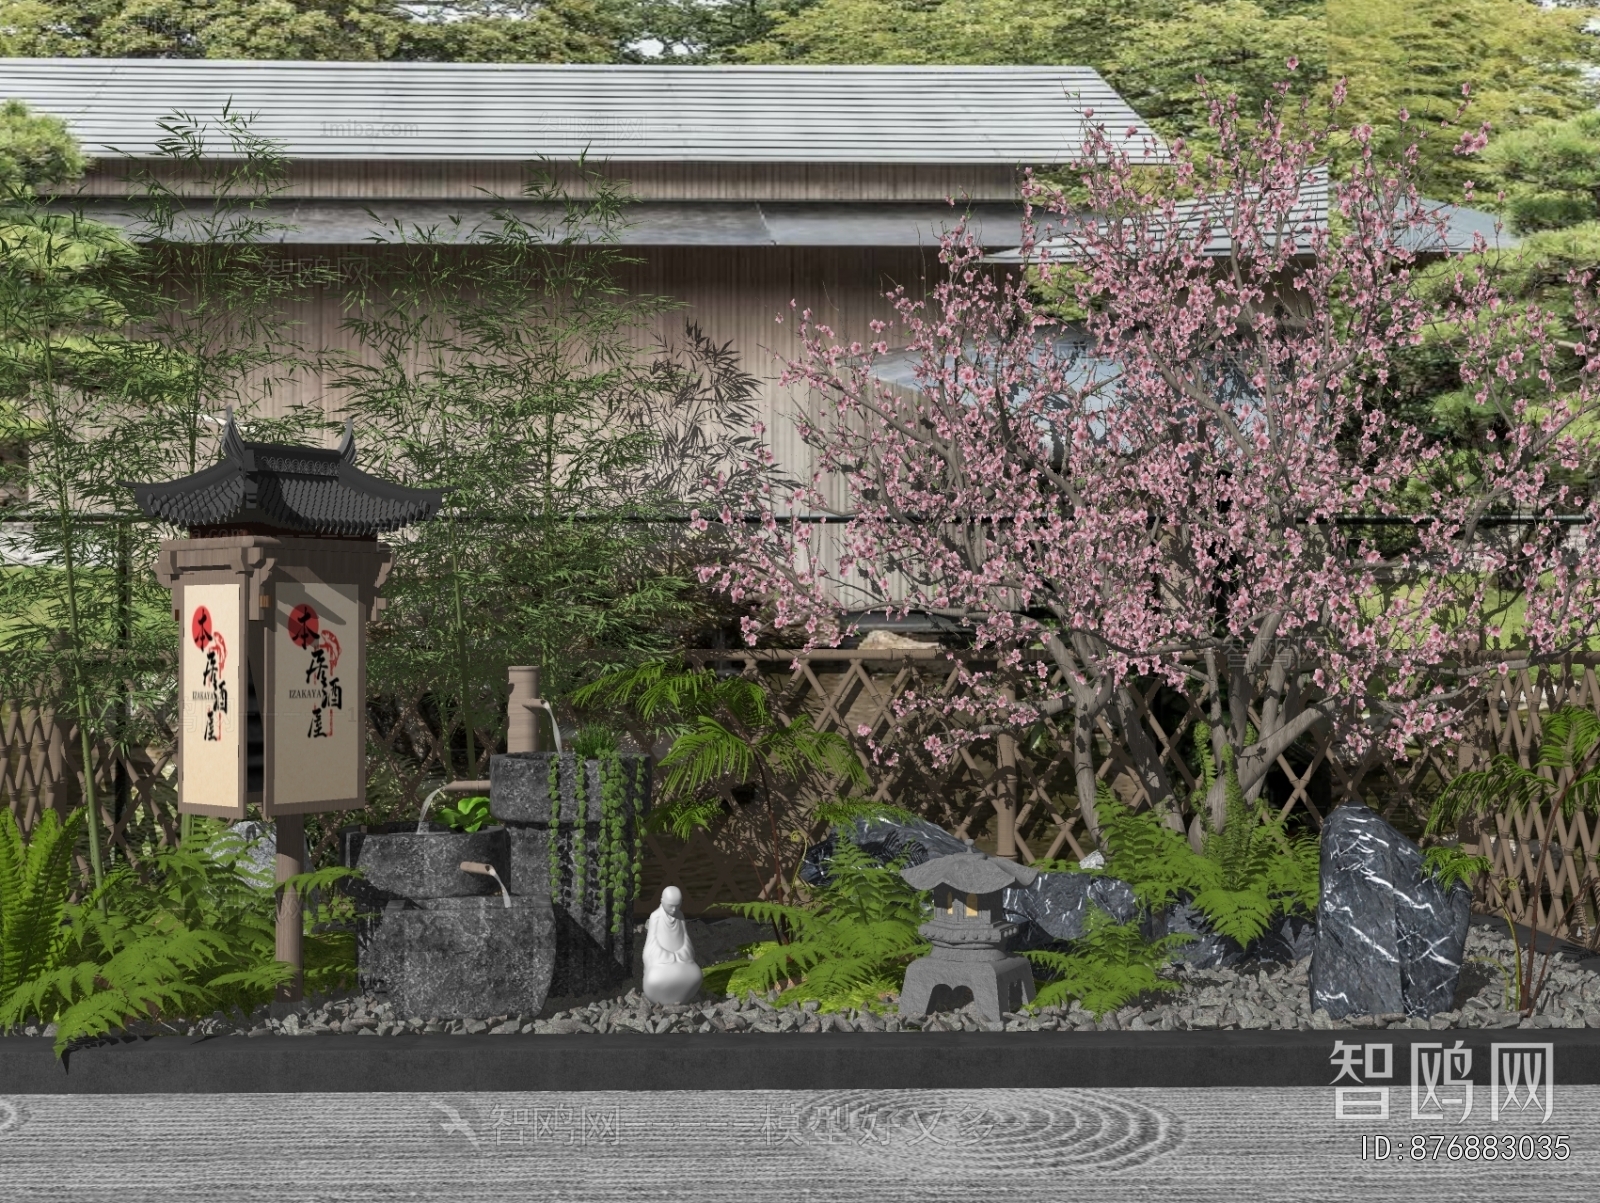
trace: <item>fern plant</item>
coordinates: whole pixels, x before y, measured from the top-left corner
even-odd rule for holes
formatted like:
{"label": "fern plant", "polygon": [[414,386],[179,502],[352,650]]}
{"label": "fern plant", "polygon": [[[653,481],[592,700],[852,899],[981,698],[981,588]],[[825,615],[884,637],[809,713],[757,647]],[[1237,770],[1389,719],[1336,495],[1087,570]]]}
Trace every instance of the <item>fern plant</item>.
{"label": "fern plant", "polygon": [[1227,819],[1222,829],[1206,831],[1199,853],[1183,835],[1165,826],[1153,812],[1131,812],[1102,786],[1100,809],[1109,854],[1106,871],[1129,883],[1141,905],[1159,910],[1187,897],[1216,932],[1247,946],[1264,932],[1276,915],[1315,911],[1319,893],[1319,853],[1316,838],[1290,834],[1284,820],[1246,801],[1230,757],[1225,759]]}
{"label": "fern plant", "polygon": [[1477,877],[1491,870],[1491,863],[1487,857],[1466,852],[1459,845],[1439,844],[1426,850],[1423,856],[1423,870],[1447,893],[1458,883],[1470,886]]}
{"label": "fern plant", "polygon": [[54,811],[44,810],[35,824],[30,838],[25,841],[18,823],[10,808],[0,808],[0,1002],[11,996],[18,986],[54,962],[63,942],[63,927],[71,894],[79,883],[72,855],[83,830],[83,811],[75,811],[63,822]]}
{"label": "fern plant", "polygon": [[1178,983],[1159,977],[1158,971],[1191,936],[1182,933],[1147,941],[1141,934],[1137,920],[1120,924],[1103,912],[1090,907],[1082,934],[1065,949],[1026,950],[1023,955],[1050,976],[1038,992],[1031,1006],[1034,1010],[1076,999],[1098,1017],[1115,1010],[1141,995],[1178,989]]}
{"label": "fern plant", "polygon": [[759,902],[725,904],[733,912],[789,933],[788,942],[770,941],[749,946],[748,959],[713,966],[705,972],[708,991],[719,987],[736,996],[779,988],[779,1003],[817,1001],[824,1013],[850,1008],[882,1009],[885,999],[901,990],[907,965],[930,948],[917,929],[927,916],[925,897],[899,877],[899,861],[881,866],[849,839],[841,839],[832,859],[827,883],[807,906]]}
{"label": "fern plant", "polygon": [[[251,863],[245,841],[231,831],[197,823],[188,843],[157,851],[141,871],[122,866],[79,903],[64,905],[61,936],[45,957],[0,1000],[0,1029],[34,1019],[56,1023],[58,1055],[74,1039],[98,1036],[142,1019],[189,1017],[218,1010],[252,1010],[292,977],[292,967],[275,959],[275,887],[268,874]],[[311,994],[349,987],[354,977],[354,939],[349,934],[321,931],[313,924],[305,939],[303,982]],[[282,886],[304,895],[329,890],[353,872],[337,867],[296,876]]]}

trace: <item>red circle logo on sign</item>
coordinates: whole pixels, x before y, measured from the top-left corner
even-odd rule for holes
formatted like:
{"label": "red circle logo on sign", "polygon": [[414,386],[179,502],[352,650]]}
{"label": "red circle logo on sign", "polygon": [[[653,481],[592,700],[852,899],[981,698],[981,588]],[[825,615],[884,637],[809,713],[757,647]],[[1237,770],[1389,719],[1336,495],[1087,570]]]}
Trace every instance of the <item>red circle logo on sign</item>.
{"label": "red circle logo on sign", "polygon": [[191,621],[191,636],[196,646],[202,650],[206,649],[213,639],[214,633],[213,621],[208,608],[203,605],[195,607]]}
{"label": "red circle logo on sign", "polygon": [[310,604],[300,604],[293,608],[288,618],[288,633],[291,640],[302,649],[308,648],[318,640],[320,625],[319,616]]}

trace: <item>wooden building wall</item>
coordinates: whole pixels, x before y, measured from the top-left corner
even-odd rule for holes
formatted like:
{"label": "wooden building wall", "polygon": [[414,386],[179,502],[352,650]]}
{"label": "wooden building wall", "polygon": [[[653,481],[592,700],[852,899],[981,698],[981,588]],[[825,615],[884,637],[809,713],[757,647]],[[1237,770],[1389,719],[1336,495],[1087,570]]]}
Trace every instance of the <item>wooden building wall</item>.
{"label": "wooden building wall", "polygon": [[[629,249],[639,262],[623,267],[620,281],[636,293],[671,296],[682,306],[660,316],[643,340],[680,338],[686,323],[696,323],[714,341],[732,343],[746,369],[759,379],[759,413],[781,467],[795,476],[809,476],[811,462],[794,429],[793,416],[815,401],[779,384],[784,362],[801,351],[791,299],[831,326],[842,339],[869,339],[873,319],[893,316],[884,292],[900,284],[915,294],[939,268],[936,249],[806,248],[737,248],[697,247]],[[347,317],[347,294],[336,286],[308,290],[294,303],[295,337],[306,347],[355,352],[355,339],[340,327]],[[331,420],[340,417],[341,397],[314,371],[275,384],[260,409],[274,417],[298,405],[319,405]],[[291,270],[297,265],[357,272],[387,252],[371,247],[284,247],[284,267]]]}

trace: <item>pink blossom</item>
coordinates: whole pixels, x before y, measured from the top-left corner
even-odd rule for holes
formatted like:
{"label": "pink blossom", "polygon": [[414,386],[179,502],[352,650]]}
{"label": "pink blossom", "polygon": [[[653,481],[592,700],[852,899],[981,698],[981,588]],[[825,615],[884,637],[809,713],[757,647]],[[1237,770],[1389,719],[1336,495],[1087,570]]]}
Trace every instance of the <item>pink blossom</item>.
{"label": "pink blossom", "polygon": [[[1178,144],[1172,174],[1200,188],[1194,203],[1149,198],[1131,154],[1092,130],[1084,175],[1091,220],[1044,240],[1025,229],[1028,263],[1041,277],[1070,264],[1072,298],[1086,315],[1080,339],[1059,338],[1024,274],[992,270],[972,232],[960,226],[941,241],[942,272],[921,295],[901,286],[889,294],[897,319],[870,344],[846,345],[804,311],[801,356],[784,366],[783,380],[825,402],[797,427],[816,468],[809,480],[736,499],[724,514],[734,553],[702,576],[746,607],[745,638],[776,631],[811,648],[839,642],[847,609],[937,613],[967,629],[973,650],[951,660],[957,690],[901,693],[894,712],[918,721],[922,751],[940,761],[997,732],[1042,722],[1117,726],[1136,761],[1142,721],[1133,685],[1154,680],[1199,700],[1252,790],[1295,738],[1325,729],[1347,757],[1406,750],[1446,737],[1495,665],[1482,660],[1485,633],[1503,628],[1502,593],[1522,598],[1516,666],[1562,658],[1600,635],[1600,539],[1571,540],[1568,527],[1537,520],[1508,540],[1483,523],[1491,513],[1590,515],[1593,501],[1561,483],[1572,467],[1600,459],[1600,303],[1582,280],[1574,319],[1582,371],[1554,410],[1549,404],[1559,325],[1547,312],[1505,304],[1491,281],[1461,272],[1443,303],[1413,290],[1419,245],[1440,245],[1442,217],[1416,193],[1414,151],[1384,163],[1365,124],[1340,131],[1280,115],[1281,96],[1248,128],[1231,100],[1213,102],[1220,172]],[[1483,443],[1472,473],[1453,470],[1436,434],[1392,405],[1399,357],[1437,326],[1462,332],[1461,380],[1504,433]],[[1306,202],[1327,168],[1327,141],[1341,133],[1362,150],[1357,163],[1328,182],[1333,225],[1308,220]],[[873,376],[873,361],[895,344],[917,355],[915,391],[890,387]],[[1160,761],[1137,761],[1146,792],[1182,793]],[[841,510],[850,520],[825,530],[783,516]],[[1029,210],[1060,211],[1061,199],[1029,180]],[[1093,828],[1092,772],[1079,767],[1080,808]],[[1474,153],[1488,137],[1485,126],[1460,143]]]}

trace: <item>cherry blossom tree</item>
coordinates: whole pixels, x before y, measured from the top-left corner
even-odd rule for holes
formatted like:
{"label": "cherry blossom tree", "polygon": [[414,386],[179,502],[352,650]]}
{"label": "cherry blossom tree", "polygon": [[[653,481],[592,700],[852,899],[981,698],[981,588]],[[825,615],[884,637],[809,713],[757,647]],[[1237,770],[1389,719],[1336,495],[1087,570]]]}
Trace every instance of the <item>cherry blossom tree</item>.
{"label": "cherry blossom tree", "polygon": [[[1147,794],[1173,825],[1225,822],[1225,784],[1191,799],[1169,777],[1129,685],[1154,678],[1204,699],[1218,761],[1230,758],[1251,797],[1293,742],[1320,727],[1345,756],[1397,755],[1454,735],[1487,677],[1595,646],[1600,542],[1587,528],[1600,431],[1600,325],[1590,281],[1579,281],[1578,342],[1557,340],[1548,314],[1504,306],[1485,273],[1459,269],[1445,299],[1416,287],[1415,273],[1447,245],[1442,213],[1414,188],[1415,155],[1380,161],[1368,126],[1338,127],[1341,87],[1324,119],[1284,89],[1247,131],[1228,101],[1212,106],[1219,152],[1203,157],[1178,143],[1158,181],[1098,132],[1083,170],[1087,206],[1071,212],[1057,193],[1030,184],[1028,199],[1062,228],[1048,238],[1030,225],[1020,270],[992,265],[965,229],[943,239],[943,275],[922,295],[892,292],[896,320],[876,325],[872,344],[845,342],[807,310],[796,310],[804,352],[784,375],[818,400],[798,431],[814,455],[815,473],[796,487],[731,498],[718,517],[735,531],[736,555],[702,574],[749,608],[745,638],[778,631],[808,647],[838,643],[849,611],[930,612],[970,630],[959,697],[907,695],[900,705],[929,719],[928,750],[949,757],[964,743],[1048,721],[1071,733],[1080,816],[1096,840],[1094,725],[1105,720],[1120,734]],[[1463,385],[1486,418],[1482,442],[1463,451],[1392,401],[1400,357],[1429,338],[1452,339]],[[886,384],[874,370],[897,344],[916,356],[915,389]],[[843,525],[799,524],[795,514],[843,513]],[[1460,137],[1459,154],[1482,148],[1482,131]]]}

